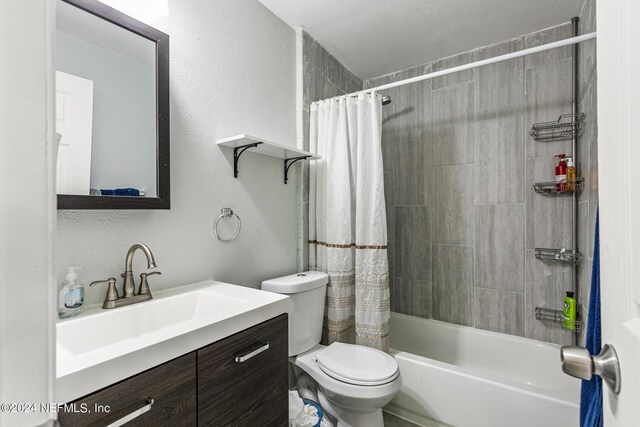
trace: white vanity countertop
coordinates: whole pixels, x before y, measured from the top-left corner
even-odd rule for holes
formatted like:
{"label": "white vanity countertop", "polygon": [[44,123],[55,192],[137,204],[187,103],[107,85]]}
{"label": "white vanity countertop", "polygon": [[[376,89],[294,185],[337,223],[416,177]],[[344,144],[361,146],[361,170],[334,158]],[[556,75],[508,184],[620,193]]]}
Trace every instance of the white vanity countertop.
{"label": "white vanity countertop", "polygon": [[58,321],[56,328],[57,335],[56,352],[56,383],[55,400],[60,403],[69,402],[158,365],[224,338],[289,311],[289,302],[286,296],[256,289],[209,280],[199,283],[154,293],[153,300],[108,310],[95,307],[72,319]]}

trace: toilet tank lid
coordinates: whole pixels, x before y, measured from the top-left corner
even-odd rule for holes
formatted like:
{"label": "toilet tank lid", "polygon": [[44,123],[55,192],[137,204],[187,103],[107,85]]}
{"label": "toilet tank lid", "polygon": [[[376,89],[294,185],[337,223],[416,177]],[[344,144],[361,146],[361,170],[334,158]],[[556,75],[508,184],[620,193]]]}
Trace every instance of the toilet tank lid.
{"label": "toilet tank lid", "polygon": [[295,274],[267,280],[263,281],[261,288],[267,291],[283,294],[291,294],[303,292],[318,288],[324,286],[328,283],[328,276],[326,273],[317,271],[306,271],[304,272]]}

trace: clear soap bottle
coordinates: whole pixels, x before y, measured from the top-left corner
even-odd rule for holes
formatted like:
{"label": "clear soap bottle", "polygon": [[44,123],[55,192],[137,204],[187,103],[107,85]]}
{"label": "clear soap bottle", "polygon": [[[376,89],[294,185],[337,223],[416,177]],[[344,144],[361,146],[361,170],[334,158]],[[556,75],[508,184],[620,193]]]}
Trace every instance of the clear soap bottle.
{"label": "clear soap bottle", "polygon": [[80,270],[80,267],[68,267],[65,279],[60,285],[58,289],[58,314],[60,319],[68,318],[77,315],[82,311],[84,303],[84,286],[78,280],[78,275],[77,271]]}

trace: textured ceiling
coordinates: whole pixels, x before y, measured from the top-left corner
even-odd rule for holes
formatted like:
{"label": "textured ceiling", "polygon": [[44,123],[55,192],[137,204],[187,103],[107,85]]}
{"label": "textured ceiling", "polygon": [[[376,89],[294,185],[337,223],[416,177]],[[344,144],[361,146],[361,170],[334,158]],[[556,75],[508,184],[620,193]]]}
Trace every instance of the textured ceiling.
{"label": "textured ceiling", "polygon": [[301,27],[355,74],[362,79],[368,79],[432,61],[441,58],[563,23],[578,15],[584,0],[258,0],[293,28]]}

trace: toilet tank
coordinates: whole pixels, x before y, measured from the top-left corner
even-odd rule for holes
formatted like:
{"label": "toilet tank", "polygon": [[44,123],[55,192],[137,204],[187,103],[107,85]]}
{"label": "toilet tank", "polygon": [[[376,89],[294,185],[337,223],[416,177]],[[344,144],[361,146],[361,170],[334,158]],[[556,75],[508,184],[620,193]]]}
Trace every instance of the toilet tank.
{"label": "toilet tank", "polygon": [[290,297],[290,309],[288,322],[289,346],[289,356],[294,356],[305,352],[319,344],[321,339],[326,290],[326,286],[328,282],[328,275],[322,272],[314,271],[308,271],[300,273],[268,280],[262,282],[262,290],[286,295]]}

